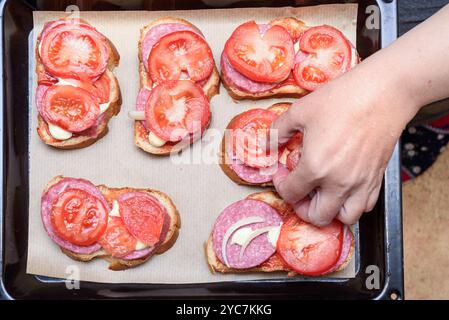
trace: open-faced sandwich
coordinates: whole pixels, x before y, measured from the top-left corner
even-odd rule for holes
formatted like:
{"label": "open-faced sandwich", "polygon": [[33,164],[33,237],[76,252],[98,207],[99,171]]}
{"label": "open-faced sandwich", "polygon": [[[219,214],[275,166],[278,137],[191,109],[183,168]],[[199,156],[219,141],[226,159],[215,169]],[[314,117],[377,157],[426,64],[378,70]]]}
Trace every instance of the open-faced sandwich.
{"label": "open-faced sandwich", "polygon": [[48,145],[62,149],[73,149],[87,147],[102,137],[107,133],[109,120],[120,112],[121,98],[119,84],[112,71],[119,62],[119,56],[113,44],[102,34],[84,20],[68,18],[47,22],[38,37],[35,51],[36,59],[36,71],[38,84],[35,98],[38,111],[38,126],[37,131],[42,141]]}
{"label": "open-faced sandwich", "polygon": [[136,110],[130,112],[130,116],[135,122],[134,128],[135,144],[146,152],[158,155],[165,155],[179,151],[201,137],[210,123],[211,116],[209,100],[219,91],[219,77],[210,47],[199,29],[187,21],[176,18],[161,18],[142,28],[139,44],[140,76],[140,84],[141,88],[137,98]]}
{"label": "open-faced sandwich", "polygon": [[347,266],[353,256],[355,243],[353,233],[349,227],[336,220],[327,226],[319,228],[301,220],[289,205],[284,202],[277,194],[270,190],[250,195],[246,199],[238,201],[230,205],[221,212],[214,225],[213,230],[205,246],[206,259],[212,272],[230,273],[235,272],[286,272],[291,276],[297,274],[309,276],[317,276],[324,275],[341,270]]}
{"label": "open-faced sandwich", "polygon": [[[246,185],[272,186],[272,177],[279,166],[284,166],[291,170],[296,166],[300,156],[302,144],[302,134],[299,132],[292,137],[288,143],[284,145],[268,146],[263,146],[262,143],[269,140],[270,128],[272,122],[290,107],[291,103],[278,103],[266,108],[257,108],[246,111],[234,117],[228,125],[221,143],[220,160],[220,165],[225,174],[236,183]],[[275,137],[271,137],[275,143]]]}
{"label": "open-faced sandwich", "polygon": [[155,254],[160,254],[172,247],[177,238],[180,226],[180,216],[170,197],[159,191],[149,189],[119,188],[109,188],[103,185],[96,186],[87,180],[57,176],[50,181],[45,188],[41,200],[41,214],[44,227],[50,237],[61,249],[65,254],[73,259],[86,262],[96,258],[103,258],[109,262],[109,270],[122,270],[138,266],[146,261]]}
{"label": "open-faced sandwich", "polygon": [[324,25],[311,27],[307,26],[301,21],[294,18],[278,18],[266,24],[257,24],[254,20],[239,25],[226,42],[221,58],[221,73],[223,82],[229,93],[234,99],[258,99],[274,97],[300,97],[308,92],[313,91],[325,83],[343,74],[359,62],[359,57],[355,48],[342,32],[331,26]]}

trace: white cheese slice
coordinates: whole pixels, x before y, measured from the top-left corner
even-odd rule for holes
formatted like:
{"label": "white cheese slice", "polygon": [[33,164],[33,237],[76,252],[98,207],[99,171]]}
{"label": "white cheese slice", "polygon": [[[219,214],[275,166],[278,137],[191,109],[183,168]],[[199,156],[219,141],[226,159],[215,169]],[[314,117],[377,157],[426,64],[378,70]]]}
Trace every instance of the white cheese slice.
{"label": "white cheese slice", "polygon": [[300,48],[299,41],[297,41],[294,45],[294,52],[297,53],[299,52]]}
{"label": "white cheese slice", "polygon": [[58,140],[66,140],[72,137],[73,134],[70,132],[58,126],[51,123],[48,123],[48,127],[50,135],[54,138]]}
{"label": "white cheese slice", "polygon": [[119,206],[119,205],[117,200],[113,200],[113,206],[110,212],[109,211],[109,216],[120,217]]}
{"label": "white cheese slice", "polygon": [[128,117],[133,120],[141,121],[145,120],[145,113],[146,112],[142,111],[133,110],[128,112]]}
{"label": "white cheese slice", "polygon": [[166,144],[166,141],[160,138],[152,132],[150,131],[148,135],[148,140],[150,144],[156,147],[160,147]]}
{"label": "white cheese slice", "polygon": [[[119,206],[118,202],[117,200],[113,200],[113,206],[110,212],[109,213],[109,217],[120,217]],[[136,247],[135,245],[135,250],[140,250],[150,247],[137,239]]]}
{"label": "white cheese slice", "polygon": [[141,250],[149,247],[149,246],[145,244],[138,240],[135,247],[135,250]]}
{"label": "white cheese slice", "polygon": [[290,151],[286,148],[285,148],[280,157],[278,161],[282,164],[285,165],[286,165],[288,154],[289,156]]}
{"label": "white cheese slice", "polygon": [[268,232],[267,236],[270,243],[275,247],[277,246],[277,242],[279,237],[282,225],[282,223],[278,226],[274,227]]}

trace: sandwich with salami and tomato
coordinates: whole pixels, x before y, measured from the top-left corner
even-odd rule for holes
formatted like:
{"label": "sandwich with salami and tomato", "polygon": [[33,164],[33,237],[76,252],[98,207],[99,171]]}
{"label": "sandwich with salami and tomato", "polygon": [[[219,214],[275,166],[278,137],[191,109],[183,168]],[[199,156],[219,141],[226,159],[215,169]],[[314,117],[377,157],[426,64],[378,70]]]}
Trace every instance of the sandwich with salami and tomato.
{"label": "sandwich with salami and tomato", "polygon": [[121,104],[121,96],[118,82],[112,71],[119,62],[119,55],[112,42],[86,21],[79,19],[64,18],[59,20],[47,22],[37,39],[35,52],[36,58],[36,72],[38,85],[36,91],[35,100],[38,111],[38,126],[37,131],[42,141],[48,145],[62,149],[73,149],[87,147],[105,135],[108,131],[108,123],[111,118],[119,113]]}
{"label": "sandwich with salami and tomato", "polygon": [[277,97],[300,97],[348,71],[360,61],[357,51],[344,34],[334,27],[326,25],[312,27],[295,18],[288,17],[286,18],[278,18],[266,24],[258,24],[254,21],[249,21],[237,27],[226,43],[221,58],[221,78],[230,95],[235,99],[257,99]]}
{"label": "sandwich with salami and tomato", "polygon": [[275,135],[270,137],[270,127],[272,122],[279,116],[288,110],[290,103],[278,103],[266,108],[257,108],[246,111],[234,117],[228,125],[221,143],[220,160],[220,166],[227,176],[238,184],[246,185],[267,186],[272,186],[272,178],[279,166],[283,166],[292,171],[297,164],[301,155],[302,141],[302,133],[298,132],[284,145],[263,146],[263,141],[267,141],[271,140],[276,143]]}
{"label": "sandwich with salami and tomato", "polygon": [[209,100],[219,92],[219,75],[213,57],[212,52],[204,36],[197,27],[185,20],[177,18],[161,18],[142,28],[139,44],[139,55],[140,91],[137,98],[136,109],[128,114],[135,121],[134,128],[134,140],[136,145],[146,152],[157,155],[168,155],[173,152],[177,152],[202,137],[210,122],[211,116]]}
{"label": "sandwich with salami and tomato", "polygon": [[316,227],[300,219],[290,205],[286,204],[274,191],[265,191],[250,195],[245,199],[235,202],[224,209],[216,220],[211,234],[205,245],[205,254],[211,272],[231,273],[240,272],[287,272],[290,277],[297,274],[308,276],[320,276],[328,274],[344,269],[349,263],[354,253],[355,239],[350,228],[339,221],[335,220],[325,227]]}
{"label": "sandwich with salami and tomato", "polygon": [[88,180],[58,176],[49,181],[43,192],[41,200],[41,214],[44,227],[49,236],[61,249],[63,253],[75,260],[86,262],[96,258],[101,258],[109,261],[109,270],[122,270],[138,266],[146,261],[155,254],[161,254],[173,246],[177,238],[180,227],[180,217],[177,209],[168,195],[162,192],[150,189],[118,188],[110,188],[104,185],[95,186]]}

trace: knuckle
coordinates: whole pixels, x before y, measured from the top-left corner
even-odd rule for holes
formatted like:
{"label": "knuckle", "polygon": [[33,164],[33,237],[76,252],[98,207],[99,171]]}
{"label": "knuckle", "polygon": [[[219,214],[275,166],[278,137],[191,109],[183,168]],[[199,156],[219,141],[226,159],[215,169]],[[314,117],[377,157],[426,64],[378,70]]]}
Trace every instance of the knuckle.
{"label": "knuckle", "polygon": [[291,188],[287,185],[286,180],[282,180],[275,186],[276,190],[281,197],[282,198],[283,198],[285,202],[292,204],[295,202],[294,196],[293,195],[291,191]]}

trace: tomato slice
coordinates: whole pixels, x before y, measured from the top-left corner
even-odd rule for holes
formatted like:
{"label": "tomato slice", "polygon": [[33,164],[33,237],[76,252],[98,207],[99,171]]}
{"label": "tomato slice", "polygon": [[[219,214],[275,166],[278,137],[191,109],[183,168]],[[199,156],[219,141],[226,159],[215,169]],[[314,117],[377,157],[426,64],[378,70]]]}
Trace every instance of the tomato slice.
{"label": "tomato slice", "polygon": [[73,244],[83,246],[88,246],[97,242],[106,229],[107,222],[108,210],[104,205],[102,201],[93,195],[81,189],[67,189],[56,198],[52,204],[51,213],[51,218],[52,224],[57,235]]}
{"label": "tomato slice", "polygon": [[288,154],[286,161],[286,166],[288,170],[292,171],[298,164],[301,156],[301,152],[299,148],[298,148],[296,149],[295,149]]}
{"label": "tomato slice", "polygon": [[293,66],[294,62],[294,51],[293,42],[291,37],[285,28],[277,25],[271,26],[263,35],[255,21],[249,21],[239,26],[233,33],[226,43],[224,50],[229,61],[234,68],[241,73],[252,80],[262,82],[278,82],[282,81],[288,77]]}
{"label": "tomato slice", "polygon": [[151,246],[157,244],[160,238],[166,213],[165,209],[157,199],[145,193],[137,193],[137,192],[124,199],[119,199],[119,206],[120,214],[126,227],[135,238],[146,244]]}
{"label": "tomato slice", "polygon": [[86,90],[69,85],[52,85],[46,92],[43,99],[43,113],[45,120],[71,132],[79,132],[90,128],[96,121],[100,113],[99,105],[95,97]]}
{"label": "tomato slice", "polygon": [[99,241],[100,244],[104,250],[112,256],[117,257],[123,257],[135,250],[137,240],[127,229],[122,221],[121,217],[110,217],[109,219],[107,228],[104,234]]}
{"label": "tomato slice", "polygon": [[158,83],[169,80],[177,80],[181,79],[182,72],[186,72],[192,81],[200,81],[206,79],[212,72],[214,67],[214,63],[210,47],[202,37],[194,32],[190,31],[177,31],[169,34],[161,38],[157,44],[152,49],[148,59],[148,63],[150,76],[155,83]]}
{"label": "tomato slice", "polygon": [[245,112],[236,117],[232,122],[230,126],[232,138],[232,146],[234,153],[239,160],[252,167],[260,168],[272,166],[278,161],[278,150],[267,150],[260,145],[262,141],[267,141],[271,123],[277,118],[277,114],[265,109],[253,109]]}
{"label": "tomato slice", "polygon": [[343,224],[339,221],[335,220],[327,226],[319,228],[312,225],[301,220],[296,214],[292,214],[282,225],[277,244],[277,250],[286,264],[296,272],[300,274],[314,276],[322,274],[329,270],[338,262],[342,250],[344,230]]}
{"label": "tomato slice", "polygon": [[95,90],[93,93],[97,98],[98,96],[98,101],[100,104],[109,102],[111,85],[111,80],[107,73],[104,73],[100,78],[93,83]]}
{"label": "tomato slice", "polygon": [[296,58],[296,62],[293,73],[296,81],[298,85],[310,91],[312,91],[331,80],[339,76],[349,70],[351,61],[351,48],[350,44],[343,34],[338,30],[332,27],[324,25],[310,28],[304,33],[300,39],[300,51]]}
{"label": "tomato slice", "polygon": [[181,140],[188,135],[194,135],[204,131],[210,120],[210,108],[208,100],[200,86],[189,80],[166,81],[158,85],[151,90],[151,94],[145,106],[145,114],[146,124],[153,133],[162,139],[169,141],[176,142]]}
{"label": "tomato slice", "polygon": [[288,150],[292,151],[301,147],[303,139],[303,136],[301,132],[298,132],[287,142],[286,147]]}
{"label": "tomato slice", "polygon": [[61,23],[45,32],[41,44],[40,56],[45,67],[53,76],[64,78],[72,78],[85,80],[95,78],[104,72],[106,68],[110,53],[110,49],[105,37],[92,27],[86,24],[75,21],[69,20],[65,23]]}

